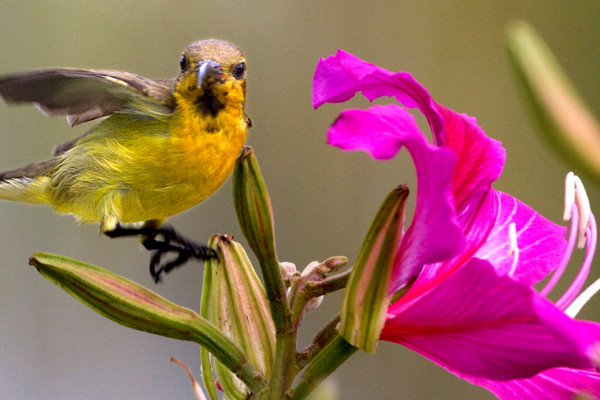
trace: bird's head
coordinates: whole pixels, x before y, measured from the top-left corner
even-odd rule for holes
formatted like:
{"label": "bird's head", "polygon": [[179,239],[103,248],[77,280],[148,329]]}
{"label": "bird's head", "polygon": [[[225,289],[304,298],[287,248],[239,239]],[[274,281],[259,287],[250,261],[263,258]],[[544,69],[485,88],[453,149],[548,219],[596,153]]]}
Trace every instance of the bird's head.
{"label": "bird's head", "polygon": [[186,48],[180,60],[180,73],[177,79],[176,91],[179,97],[196,106],[199,113],[215,117],[227,106],[239,107],[243,109],[245,101],[246,83],[246,61],[243,53],[237,46],[226,41],[210,39],[195,42]]}

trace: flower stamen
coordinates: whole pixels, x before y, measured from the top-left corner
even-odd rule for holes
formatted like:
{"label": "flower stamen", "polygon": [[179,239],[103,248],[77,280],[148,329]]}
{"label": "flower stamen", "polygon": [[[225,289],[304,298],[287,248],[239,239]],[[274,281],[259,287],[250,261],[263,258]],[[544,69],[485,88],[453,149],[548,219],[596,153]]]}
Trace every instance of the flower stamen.
{"label": "flower stamen", "polygon": [[581,179],[569,171],[565,181],[565,207],[563,217],[566,221],[571,219],[571,223],[567,247],[560,264],[547,284],[540,292],[543,296],[547,296],[554,287],[565,271],[576,243],[579,248],[586,248],[586,255],[577,275],[569,287],[556,303],[557,307],[573,317],[580,311],[583,306],[600,288],[600,279],[590,286],[578,296],[589,274],[594,255],[597,242],[597,228],[595,219],[591,211],[590,203]]}
{"label": "flower stamen", "polygon": [[585,245],[586,232],[589,226],[591,213],[591,209],[590,202],[583,184],[581,180],[578,176],[574,176],[575,190],[575,203],[577,204],[579,212],[579,229],[578,246],[581,250]]}
{"label": "flower stamen", "polygon": [[[589,272],[593,260],[597,242],[597,225],[594,216],[590,212],[589,219],[589,227],[586,232],[588,243],[586,250],[586,254],[581,271],[586,270]],[[573,300],[565,311],[568,316],[575,317],[581,309],[600,289],[600,277],[594,283],[587,288],[574,300]]]}
{"label": "flower stamen", "polygon": [[575,242],[579,231],[579,224],[580,222],[578,206],[575,193],[576,189],[575,180],[575,176],[573,172],[569,172],[566,177],[565,182],[565,200],[563,216],[563,220],[567,221],[571,220],[571,224],[569,230],[568,244],[560,263],[554,272],[551,278],[540,292],[541,295],[547,297],[554,288],[562,276],[567,267],[575,246]]}
{"label": "flower stamen", "polygon": [[[573,200],[570,205],[565,207],[565,213],[564,216],[565,220],[571,219],[571,223],[569,233],[568,244],[560,263],[554,272],[551,278],[540,292],[541,295],[546,297],[551,292],[562,276],[567,267],[573,252],[578,234],[579,213],[576,205],[574,201],[574,189],[573,191]],[[574,218],[571,217],[574,213]],[[568,214],[566,211],[568,209]]]}
{"label": "flower stamen", "polygon": [[513,260],[510,271],[509,270],[508,276],[513,276],[517,268],[519,257],[519,249],[517,241],[517,237],[516,224],[512,221],[509,226],[509,246],[508,255],[513,256]]}
{"label": "flower stamen", "polygon": [[569,172],[566,177],[565,182],[565,196],[563,218],[564,221],[570,221],[572,214],[572,207],[575,203],[575,187],[574,178],[575,176],[573,172]]}
{"label": "flower stamen", "polygon": [[560,299],[556,303],[557,307],[564,310],[568,308],[574,301],[581,290],[589,274],[593,257],[595,251],[597,234],[595,220],[592,214],[588,197],[582,182],[579,177],[573,175],[575,207],[573,207],[574,219],[578,218],[578,239],[577,244],[579,248],[583,248],[586,244],[586,236],[589,236],[589,240],[584,261],[574,281]]}

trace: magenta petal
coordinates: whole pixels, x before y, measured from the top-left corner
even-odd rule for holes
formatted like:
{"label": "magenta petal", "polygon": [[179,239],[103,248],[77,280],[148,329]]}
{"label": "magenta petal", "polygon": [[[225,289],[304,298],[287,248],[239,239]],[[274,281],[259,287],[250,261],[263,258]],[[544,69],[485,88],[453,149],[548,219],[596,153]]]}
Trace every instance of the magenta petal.
{"label": "magenta petal", "polygon": [[566,316],[551,303],[542,298],[532,289],[505,276],[499,276],[489,262],[472,258],[468,263],[424,292],[412,293],[413,289],[390,307],[388,320],[381,335],[382,339],[406,345],[459,376],[467,376],[498,380],[518,379],[532,376],[545,369],[561,366],[586,369],[592,366],[587,354],[589,343],[576,322]]}
{"label": "magenta petal", "polygon": [[394,156],[401,146],[405,146],[413,158],[416,168],[418,185],[416,206],[412,224],[403,237],[399,253],[396,259],[391,287],[392,292],[404,285],[411,277],[419,273],[424,264],[442,261],[452,257],[462,250],[464,242],[461,228],[456,221],[451,181],[455,158],[454,153],[449,149],[429,144],[424,136],[419,130],[412,116],[399,106],[398,105],[374,106],[367,110],[348,110],[343,112],[333,125],[329,132],[329,143],[347,150],[364,150],[376,158],[389,158]]}
{"label": "magenta petal", "polygon": [[395,105],[375,106],[367,110],[352,109],[343,111],[328,132],[328,144],[335,146],[347,151],[363,150],[376,159],[389,159],[395,156],[405,141],[407,136],[422,136],[415,119],[407,110]]}
{"label": "magenta petal", "polygon": [[[588,370],[564,368],[554,368],[542,372],[532,378],[515,380],[504,382],[468,377],[464,377],[467,381],[485,388],[497,395],[502,400],[536,400],[541,398],[552,400],[573,400],[578,394],[584,398],[600,399],[600,373],[595,370]],[[597,342],[600,338],[600,324],[580,320],[579,326],[583,334],[587,334],[591,343]]]}
{"label": "magenta petal", "polygon": [[550,272],[559,265],[567,246],[567,241],[565,240],[566,228],[558,225],[546,219],[530,207],[510,195],[496,191],[500,206],[495,224],[490,234],[475,256],[484,259],[489,260],[500,274],[506,274],[510,271],[514,258],[508,254],[509,244],[508,230],[511,222],[516,223],[517,233],[517,242],[519,249],[519,262],[516,270],[512,277],[516,280],[529,285],[534,285],[542,279]]}
{"label": "magenta petal", "polygon": [[578,398],[584,399],[588,398],[595,399],[600,399],[600,373],[592,370],[583,370],[564,368],[555,368],[543,372],[532,378],[515,380],[504,382],[479,379],[466,379],[472,383],[483,387],[491,391],[501,400],[537,400],[541,399],[554,400],[572,400]]}
{"label": "magenta petal", "polygon": [[437,105],[444,118],[446,132],[444,145],[454,151],[457,158],[457,162],[453,178],[454,194],[458,212],[476,212],[477,206],[481,199],[492,184],[501,174],[505,160],[505,151],[499,141],[489,138],[477,124],[476,119],[465,114],[460,114],[443,106]]}
{"label": "magenta petal", "polygon": [[371,101],[378,97],[387,96],[394,97],[407,108],[419,108],[428,120],[436,141],[441,143],[443,139],[444,124],[443,119],[428,91],[407,72],[394,73],[373,64],[368,63],[340,49],[335,56],[330,56],[325,59],[321,59],[317,65],[313,80],[313,91],[312,95],[313,107],[317,108],[327,102],[336,103],[348,100],[360,91]]}

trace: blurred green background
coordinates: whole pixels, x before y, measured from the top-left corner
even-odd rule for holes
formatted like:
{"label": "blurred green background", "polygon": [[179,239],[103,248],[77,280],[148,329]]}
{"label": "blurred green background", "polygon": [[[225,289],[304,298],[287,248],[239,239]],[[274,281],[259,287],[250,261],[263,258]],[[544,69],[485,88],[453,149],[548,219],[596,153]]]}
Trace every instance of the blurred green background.
{"label": "blurred green background", "polygon": [[[408,70],[428,88],[439,103],[474,116],[489,135],[502,141],[507,151],[506,171],[495,187],[515,195],[551,219],[561,221],[564,176],[569,169],[540,141],[524,109],[504,52],[504,30],[508,22],[518,17],[531,23],[549,44],[593,110],[600,111],[599,42],[600,2],[594,1],[340,1],[182,1],[94,1],[3,1],[0,7],[0,74],[52,66],[120,69],[151,77],[176,76],[181,50],[194,40],[213,37],[235,41],[248,55],[248,111],[254,123],[247,142],[256,150],[272,198],[280,258],[304,267],[309,261],[342,254],[353,260],[372,217],[387,192],[400,182],[414,186],[414,173],[407,155],[388,162],[377,162],[362,153],[346,153],[325,145],[325,130],[344,106],[329,105],[313,112],[310,99],[312,74],[317,61],[340,48],[392,70]],[[72,218],[53,214],[48,208],[5,202],[0,204],[0,399],[193,399],[190,383],[183,371],[168,361],[174,355],[198,372],[199,359],[197,346],[126,329],[87,309],[27,266],[28,256],[35,251],[46,251],[78,258],[113,270],[140,283],[153,287],[147,268],[149,255],[132,239],[111,240],[98,234],[97,226],[77,226]],[[493,399],[489,393],[464,382],[404,347],[382,342],[376,355],[357,354],[334,375],[342,399]],[[48,119],[31,107],[0,107],[0,171],[46,158],[54,145],[83,132],[87,127],[69,128],[63,118]],[[231,181],[215,195],[197,207],[170,220],[184,234],[205,242],[212,233],[231,233],[242,240],[231,202]],[[200,297],[202,267],[194,262],[172,274],[154,289],[171,300],[197,310]],[[332,296],[318,312],[307,316],[302,334],[304,344],[339,305],[340,296]],[[583,318],[600,320],[600,301],[597,297],[583,310]],[[586,182],[594,209],[600,211],[600,194],[593,182]]]}

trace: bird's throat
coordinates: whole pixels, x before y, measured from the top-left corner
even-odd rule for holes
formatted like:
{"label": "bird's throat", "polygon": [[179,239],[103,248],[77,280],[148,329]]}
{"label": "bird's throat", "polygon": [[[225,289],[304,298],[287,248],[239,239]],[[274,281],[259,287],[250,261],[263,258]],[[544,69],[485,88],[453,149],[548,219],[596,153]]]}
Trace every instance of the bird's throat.
{"label": "bird's throat", "polygon": [[211,89],[205,90],[196,98],[195,105],[199,113],[203,116],[210,116],[216,118],[220,112],[224,109],[225,105],[224,102],[217,97]]}

